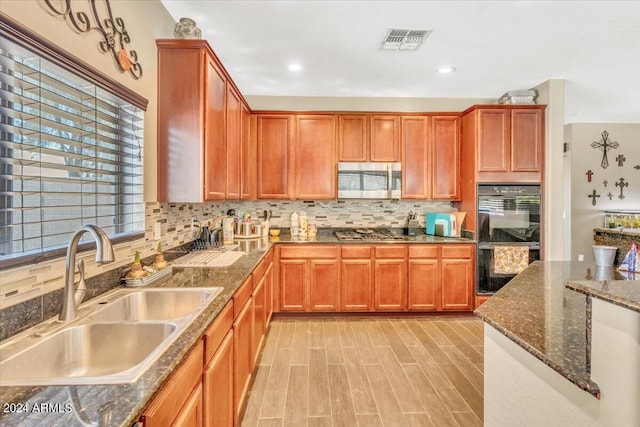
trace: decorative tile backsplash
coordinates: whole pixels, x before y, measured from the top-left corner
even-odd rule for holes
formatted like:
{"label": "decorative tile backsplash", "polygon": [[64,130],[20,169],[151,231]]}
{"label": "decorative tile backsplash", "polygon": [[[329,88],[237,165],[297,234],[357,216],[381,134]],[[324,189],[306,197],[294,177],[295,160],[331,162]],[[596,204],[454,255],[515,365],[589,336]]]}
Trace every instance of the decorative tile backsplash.
{"label": "decorative tile backsplash", "polygon": [[[272,214],[270,226],[276,228],[289,228],[291,213],[305,211],[310,220],[315,220],[318,227],[403,227],[409,211],[430,212],[440,212],[452,210],[449,202],[404,201],[394,200],[341,200],[339,201],[234,201],[197,204],[147,203],[145,211],[145,239],[115,245],[116,262],[102,265],[95,264],[93,251],[78,254],[77,261],[84,259],[87,277],[92,277],[127,265],[133,261],[135,251],[140,251],[142,259],[154,255],[158,241],[154,240],[154,230],[156,223],[160,223],[161,231],[161,240],[164,250],[168,250],[192,241],[199,233],[199,227],[192,227],[192,218],[202,225],[212,225],[214,220],[231,208],[235,208],[239,216],[246,212],[250,212],[254,218],[262,218],[264,210],[271,210]],[[0,309],[47,295],[63,287],[64,277],[64,257],[35,264],[2,271],[0,286]]]}

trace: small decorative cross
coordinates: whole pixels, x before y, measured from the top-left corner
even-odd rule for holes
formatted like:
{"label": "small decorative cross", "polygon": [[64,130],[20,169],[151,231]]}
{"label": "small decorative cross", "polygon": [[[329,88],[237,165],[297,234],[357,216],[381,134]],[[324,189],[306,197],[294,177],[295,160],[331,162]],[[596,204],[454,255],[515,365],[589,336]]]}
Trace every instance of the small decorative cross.
{"label": "small decorative cross", "polygon": [[640,164],[639,164],[633,167],[637,170],[640,170]]}
{"label": "small decorative cross", "polygon": [[602,168],[606,169],[609,165],[607,154],[608,149],[615,149],[619,147],[619,142],[609,140],[609,133],[605,130],[601,135],[600,141],[595,141],[591,143],[592,148],[596,149],[600,149],[603,153],[603,157],[601,163]]}
{"label": "small decorative cross", "polygon": [[607,195],[607,197],[610,199],[608,200],[612,200],[613,195],[610,191]]}
{"label": "small decorative cross", "polygon": [[593,173],[591,170],[588,170],[586,173],[588,180],[588,182],[591,182],[592,181],[592,177]]}
{"label": "small decorative cross", "polygon": [[608,180],[604,179],[606,180],[603,181],[604,187],[607,187],[608,183]]}
{"label": "small decorative cross", "polygon": [[620,187],[620,195],[618,196],[620,199],[624,199],[625,197],[623,193],[624,188],[629,186],[629,183],[624,181],[626,180],[625,179],[621,177],[615,184],[616,187]]}
{"label": "small decorative cross", "polygon": [[592,193],[593,194],[588,195],[589,198],[592,198],[592,205],[595,206],[596,206],[596,198],[598,198],[601,196],[598,194],[596,194],[596,190],[594,189]]}
{"label": "small decorative cross", "polygon": [[626,158],[623,154],[619,154],[616,158],[617,163],[618,161],[618,166],[621,167],[623,166],[624,162],[625,160],[626,162]]}
{"label": "small decorative cross", "polygon": [[587,268],[587,272],[585,278],[587,280],[592,280],[593,278],[591,270],[591,268]]}

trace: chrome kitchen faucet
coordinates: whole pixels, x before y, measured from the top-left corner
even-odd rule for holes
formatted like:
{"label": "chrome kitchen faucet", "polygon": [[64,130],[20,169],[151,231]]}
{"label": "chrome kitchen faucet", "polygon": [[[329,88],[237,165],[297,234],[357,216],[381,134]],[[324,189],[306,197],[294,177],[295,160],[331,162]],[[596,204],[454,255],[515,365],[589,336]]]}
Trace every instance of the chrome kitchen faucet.
{"label": "chrome kitchen faucet", "polygon": [[[80,238],[85,232],[89,232],[93,237],[96,242],[96,256],[95,261],[99,263],[109,263],[115,260],[112,244],[109,238],[103,230],[95,225],[85,225],[74,234],[68,246],[65,265],[65,281],[63,305],[59,316],[59,320],[64,322],[74,320],[77,315],[77,307],[81,301],[76,302],[75,293],[84,291],[80,290],[76,291],[74,281],[76,262],[75,262],[77,250]],[[82,276],[81,281],[84,280],[84,271],[81,271]]]}

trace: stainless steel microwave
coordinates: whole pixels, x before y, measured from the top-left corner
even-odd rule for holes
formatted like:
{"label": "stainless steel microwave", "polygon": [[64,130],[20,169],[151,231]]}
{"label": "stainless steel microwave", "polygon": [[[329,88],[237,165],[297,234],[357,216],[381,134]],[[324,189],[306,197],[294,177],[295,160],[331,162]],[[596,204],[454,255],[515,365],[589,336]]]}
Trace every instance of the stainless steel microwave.
{"label": "stainless steel microwave", "polygon": [[338,199],[399,199],[401,196],[401,163],[361,162],[338,162]]}

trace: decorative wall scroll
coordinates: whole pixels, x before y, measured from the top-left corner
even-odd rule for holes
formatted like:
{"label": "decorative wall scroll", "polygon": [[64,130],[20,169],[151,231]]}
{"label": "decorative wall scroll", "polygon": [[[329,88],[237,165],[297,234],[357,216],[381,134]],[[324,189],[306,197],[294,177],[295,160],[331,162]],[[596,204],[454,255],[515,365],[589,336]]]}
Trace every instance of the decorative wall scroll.
{"label": "decorative wall scroll", "polygon": [[595,189],[591,192],[593,193],[587,196],[590,198],[592,198],[592,205],[595,206],[596,206],[596,198],[599,198],[600,196],[601,195],[597,194]]}
{"label": "decorative wall scroll", "polygon": [[[136,50],[126,50],[126,46],[131,41],[122,18],[113,16],[109,0],[87,0],[89,7],[89,14],[84,11],[74,11],[70,0],[42,0],[52,15],[63,17],[75,32],[80,34],[96,31],[100,34],[101,40],[98,44],[99,50],[103,53],[110,53],[119,71],[124,72],[129,72],[134,79],[140,79],[143,73],[142,67],[138,62]],[[106,17],[102,17],[99,10],[106,14]],[[103,7],[97,6],[99,2]],[[74,7],[79,3],[74,2]]]}
{"label": "decorative wall scroll", "polygon": [[600,141],[595,141],[591,143],[592,148],[596,149],[600,149],[603,153],[601,164],[602,168],[606,169],[609,165],[607,154],[608,150],[612,149],[616,149],[619,147],[619,143],[616,141],[611,141],[609,138],[609,134],[606,130],[602,132]]}

